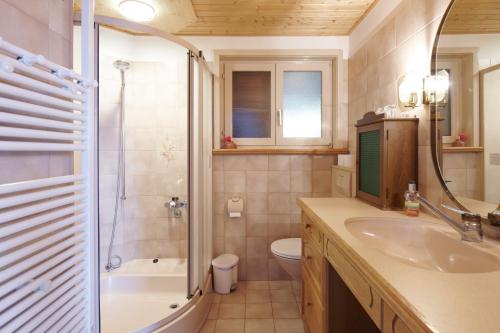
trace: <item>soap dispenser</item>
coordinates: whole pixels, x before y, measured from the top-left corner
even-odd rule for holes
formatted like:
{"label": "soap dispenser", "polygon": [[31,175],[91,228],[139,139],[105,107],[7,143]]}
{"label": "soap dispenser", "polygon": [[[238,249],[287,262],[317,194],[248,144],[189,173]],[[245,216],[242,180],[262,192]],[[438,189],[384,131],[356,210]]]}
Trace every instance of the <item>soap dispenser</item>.
{"label": "soap dispenser", "polygon": [[411,180],[410,181],[408,186],[408,190],[407,190],[404,195],[405,201],[405,214],[408,216],[417,216],[419,215],[420,203],[418,200],[418,192],[416,189],[416,185],[415,181]]}

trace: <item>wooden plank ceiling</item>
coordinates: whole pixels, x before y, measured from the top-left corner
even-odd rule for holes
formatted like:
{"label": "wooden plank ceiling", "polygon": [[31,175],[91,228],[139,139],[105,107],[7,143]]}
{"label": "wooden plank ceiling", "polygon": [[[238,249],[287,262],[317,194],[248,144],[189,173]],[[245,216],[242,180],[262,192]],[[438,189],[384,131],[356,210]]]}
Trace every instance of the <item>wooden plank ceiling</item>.
{"label": "wooden plank ceiling", "polygon": [[446,19],[445,25],[443,27],[443,34],[475,34],[500,33],[500,0],[456,0],[453,5]]}
{"label": "wooden plank ceiling", "polygon": [[197,18],[195,22],[181,29],[177,34],[182,35],[222,35],[226,36],[233,35],[251,36],[268,35],[347,35],[362,19],[377,0],[191,0]]}

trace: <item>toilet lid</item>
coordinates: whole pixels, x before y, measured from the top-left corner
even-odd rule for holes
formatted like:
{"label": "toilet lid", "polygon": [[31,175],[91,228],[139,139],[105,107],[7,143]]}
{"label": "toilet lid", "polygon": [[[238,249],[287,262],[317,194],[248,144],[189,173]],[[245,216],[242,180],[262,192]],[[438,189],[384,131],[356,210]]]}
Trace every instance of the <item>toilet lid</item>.
{"label": "toilet lid", "polygon": [[289,238],[287,239],[282,239],[275,241],[271,244],[271,250],[274,254],[284,258],[293,259],[301,259],[301,238]]}
{"label": "toilet lid", "polygon": [[212,265],[217,268],[222,269],[228,269],[234,267],[238,262],[238,258],[236,255],[230,254],[223,254],[212,260]]}

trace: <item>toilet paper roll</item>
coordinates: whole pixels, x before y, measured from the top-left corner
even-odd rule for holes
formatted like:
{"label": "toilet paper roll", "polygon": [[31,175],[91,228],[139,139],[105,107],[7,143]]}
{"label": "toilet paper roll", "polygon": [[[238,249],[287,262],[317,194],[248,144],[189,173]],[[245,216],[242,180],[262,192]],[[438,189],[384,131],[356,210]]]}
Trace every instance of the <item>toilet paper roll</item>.
{"label": "toilet paper roll", "polygon": [[228,200],[228,206],[227,204],[228,209],[228,213],[230,218],[240,218],[243,210],[243,201],[242,199],[238,197],[231,198],[233,199]]}

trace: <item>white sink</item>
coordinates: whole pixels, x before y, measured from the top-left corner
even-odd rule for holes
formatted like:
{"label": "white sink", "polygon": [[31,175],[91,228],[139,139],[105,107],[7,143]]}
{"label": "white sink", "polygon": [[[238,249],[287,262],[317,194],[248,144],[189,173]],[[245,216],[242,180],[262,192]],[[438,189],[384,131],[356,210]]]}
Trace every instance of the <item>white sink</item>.
{"label": "white sink", "polygon": [[345,226],[354,236],[367,245],[404,263],[429,270],[457,273],[486,273],[500,270],[500,257],[495,256],[465,242],[461,241],[459,236],[454,234],[453,230],[448,227],[417,219],[392,218],[357,218],[346,220]]}

